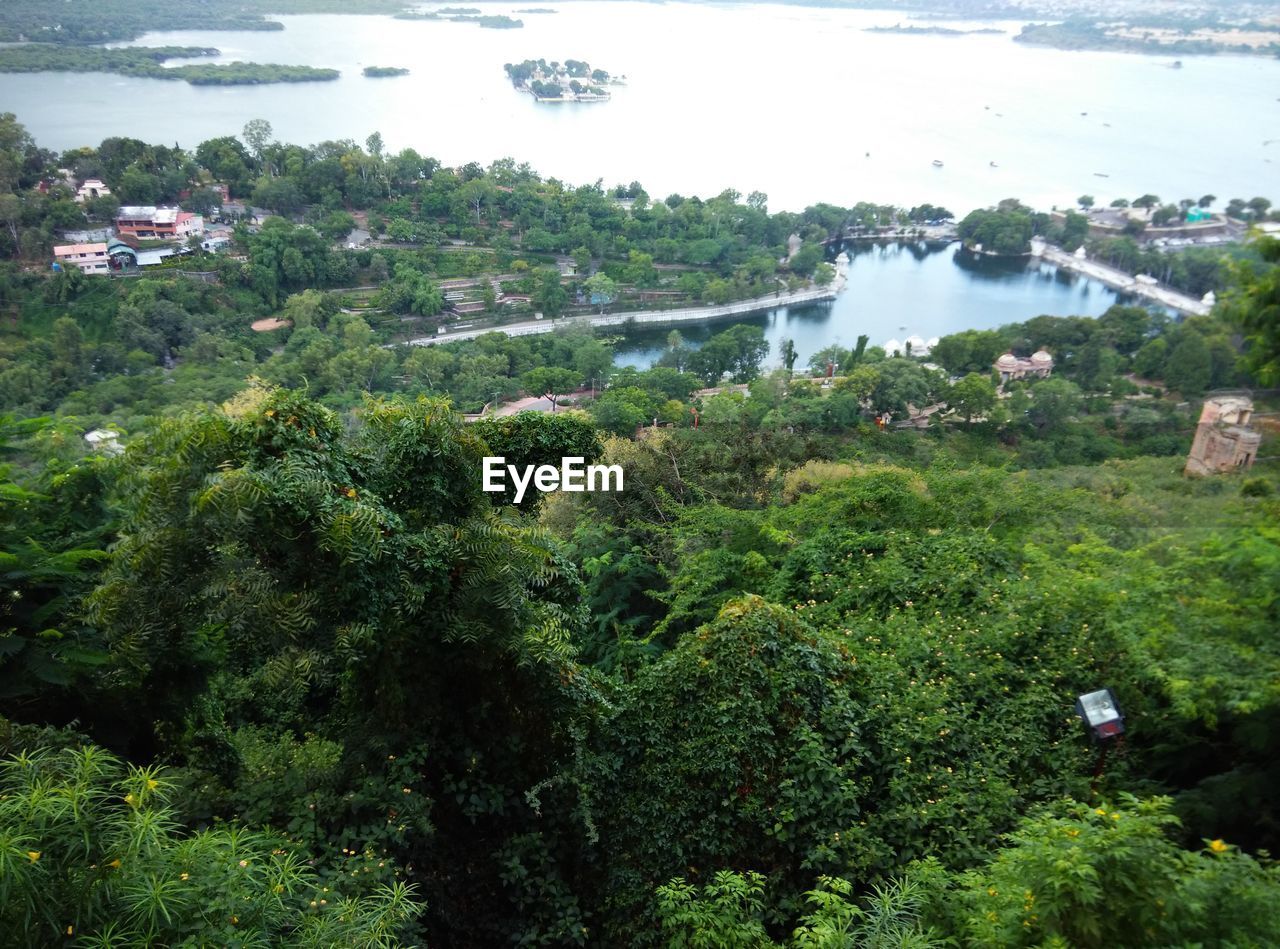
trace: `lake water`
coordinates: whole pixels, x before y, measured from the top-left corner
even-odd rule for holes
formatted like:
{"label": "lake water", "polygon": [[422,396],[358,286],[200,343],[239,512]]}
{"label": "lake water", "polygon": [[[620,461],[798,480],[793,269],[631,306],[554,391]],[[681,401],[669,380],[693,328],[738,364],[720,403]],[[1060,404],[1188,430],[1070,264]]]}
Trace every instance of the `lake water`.
{"label": "lake water", "polygon": [[[755,5],[580,3],[549,3],[554,15],[522,14],[524,30],[484,30],[472,24],[362,16],[289,16],[282,32],[184,31],[146,34],[135,45],[195,45],[219,47],[222,63],[237,60],[335,67],[343,72],[337,82],[219,88],[101,74],[0,74],[0,108],[15,112],[44,146],[66,150],[118,134],[190,147],[209,137],[239,133],[248,118],[266,118],[282,141],[309,143],[381,133],[390,149],[412,147],[452,164],[511,156],[570,183],[641,181],[654,196],[762,190],[774,209],[797,209],[816,201],[943,204],[958,214],[1012,196],[1046,209],[1088,192],[1105,201],[1150,191],[1172,200],[1211,192],[1226,197],[1280,196],[1280,60],[1237,56],[1182,57],[1183,69],[1169,68],[1173,58],[1037,49],[1012,42],[1021,23],[997,22],[1008,34],[953,37],[866,33],[865,27],[908,21],[904,13]],[[585,59],[629,80],[606,104],[538,104],[506,82],[502,63],[540,57]],[[365,79],[363,65],[408,66],[411,76]],[[519,7],[485,4],[485,13],[511,13]]]}
{"label": "lake water", "polygon": [[[1129,300],[1103,285],[1035,261],[979,259],[958,249],[958,245],[895,245],[862,245],[852,256],[846,290],[830,303],[781,309],[752,318],[736,318],[708,326],[679,326],[682,337],[695,345],[732,323],[749,323],[763,328],[770,345],[769,364],[778,364],[781,340],[791,338],[799,354],[798,366],[806,366],[810,355],[834,343],[851,348],[861,333],[869,336],[872,346],[917,335],[926,340],[966,328],[985,329],[1022,321],[1041,314],[1098,316],[1113,304]],[[636,332],[615,347],[617,364],[645,368],[659,358],[665,348],[670,327]]]}

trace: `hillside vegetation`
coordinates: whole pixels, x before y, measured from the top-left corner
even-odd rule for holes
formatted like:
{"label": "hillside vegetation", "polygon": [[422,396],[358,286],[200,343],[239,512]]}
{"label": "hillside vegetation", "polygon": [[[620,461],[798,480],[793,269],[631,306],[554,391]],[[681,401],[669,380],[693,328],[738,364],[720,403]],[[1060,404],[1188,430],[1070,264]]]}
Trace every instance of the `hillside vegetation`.
{"label": "hillside vegetation", "polygon": [[[394,346],[405,320],[434,327],[452,278],[525,285],[544,310],[576,308],[578,285],[736,294],[817,276],[830,236],[911,218],[912,210],[863,206],[769,213],[763,195],[649,200],[641,188],[571,187],[510,162],[448,170],[414,152],[384,155],[380,139],[299,147],[273,142],[265,122],[188,152],[121,138],[58,156],[41,150],[9,116],[0,122],[1,235],[0,438],[0,931],[30,945],[843,946],[1267,946],[1279,943],[1280,685],[1280,471],[1266,446],[1253,470],[1191,480],[1181,473],[1201,399],[1214,387],[1251,387],[1262,415],[1276,411],[1278,245],[1258,240],[1223,268],[1223,305],[1210,316],[1174,322],[1142,309],[1116,306],[1096,320],[1061,315],[944,337],[930,358],[888,357],[862,339],[799,364],[792,344],[773,355],[758,328],[732,325],[695,349],[674,333],[654,368],[615,367],[610,339],[572,331],[512,339],[496,332],[444,347]],[[75,205],[56,168],[102,176],[120,201],[186,197],[216,212],[215,180],[282,214],[234,231],[235,255],[189,257],[214,283],[162,269],[126,278],[48,272],[46,255],[59,230],[109,216],[110,204]],[[623,492],[508,495],[482,491],[484,457],[524,466],[578,457],[624,469]],[[1122,702],[1128,731],[1102,753],[1074,713],[1076,696],[1106,686]],[[1046,346],[1056,358],[1050,378],[996,388],[990,361]],[[557,400],[558,410],[465,422],[457,411],[523,392]],[[435,238],[343,250],[356,213]],[[879,425],[931,405],[938,408],[921,429]],[[89,450],[83,434],[110,425],[120,447]],[[581,249],[583,271],[563,279],[555,258]],[[259,334],[249,324],[268,315],[283,325]]]}

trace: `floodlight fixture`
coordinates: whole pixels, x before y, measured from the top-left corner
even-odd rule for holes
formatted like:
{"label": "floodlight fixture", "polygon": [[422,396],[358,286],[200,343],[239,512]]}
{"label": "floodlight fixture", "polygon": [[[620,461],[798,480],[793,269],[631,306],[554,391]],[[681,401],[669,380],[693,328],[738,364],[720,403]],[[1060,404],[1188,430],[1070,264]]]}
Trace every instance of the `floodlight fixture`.
{"label": "floodlight fixture", "polygon": [[1103,741],[1123,735],[1125,730],[1123,714],[1113,692],[1108,687],[1080,695],[1076,702],[1076,710],[1095,741]]}

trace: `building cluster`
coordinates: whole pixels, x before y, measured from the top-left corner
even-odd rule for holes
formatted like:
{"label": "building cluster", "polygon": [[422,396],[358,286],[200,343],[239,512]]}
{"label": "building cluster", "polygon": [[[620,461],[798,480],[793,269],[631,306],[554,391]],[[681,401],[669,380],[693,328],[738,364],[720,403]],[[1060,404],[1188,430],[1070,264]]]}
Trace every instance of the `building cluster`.
{"label": "building cluster", "polygon": [[[149,206],[120,206],[110,228],[95,232],[68,233],[71,242],[53,248],[53,269],[58,270],[77,269],[86,274],[133,272],[139,268],[157,265],[167,258],[187,252],[187,243],[191,237],[206,237],[206,225],[203,216],[177,207]],[[99,179],[87,178],[77,187],[72,180],[67,184],[75,189],[75,200],[81,203],[111,195],[111,189]],[[229,231],[209,234],[201,243],[204,250],[217,250],[229,244]],[[216,183],[207,187],[220,193],[225,205],[231,199],[226,185]],[[142,241],[169,242],[167,246],[143,248]]]}
{"label": "building cluster", "polygon": [[[1136,207],[1090,208],[1084,212],[1087,219],[1089,237],[1106,238],[1129,234],[1141,243],[1172,247],[1202,244],[1210,245],[1225,243],[1239,238],[1244,226],[1223,214],[1198,207],[1187,208],[1185,220],[1177,220],[1162,224],[1155,224],[1156,208]],[[1066,212],[1055,210],[1050,215],[1058,224],[1065,220]]]}
{"label": "building cluster", "polygon": [[160,264],[165,258],[184,252],[185,248],[180,245],[143,250],[139,245],[142,240],[185,242],[189,237],[204,235],[204,223],[201,215],[172,208],[149,206],[128,206],[119,208],[114,221],[115,236],[105,241],[54,246],[54,270],[62,270],[74,267],[87,274],[134,271],[138,268]]}

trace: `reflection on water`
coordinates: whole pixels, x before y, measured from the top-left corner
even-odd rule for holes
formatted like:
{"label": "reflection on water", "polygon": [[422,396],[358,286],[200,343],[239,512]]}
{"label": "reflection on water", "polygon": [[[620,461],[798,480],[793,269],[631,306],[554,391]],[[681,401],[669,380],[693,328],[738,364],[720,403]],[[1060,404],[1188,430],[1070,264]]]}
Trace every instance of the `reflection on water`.
{"label": "reflection on water", "polygon": [[[1091,280],[1032,259],[994,258],[971,254],[952,244],[850,242],[845,248],[851,259],[847,289],[833,302],[774,310],[749,318],[735,318],[707,325],[677,327],[687,342],[699,346],[711,333],[738,322],[762,327],[771,346],[771,359],[776,361],[781,339],[792,338],[799,355],[798,365],[805,365],[810,355],[833,343],[851,347],[861,333],[869,336],[872,346],[913,335],[927,339],[963,330],[993,328],[1044,314],[1098,316],[1114,303],[1131,302],[1129,298]],[[671,327],[635,330],[617,345],[617,363],[646,368],[662,355]]]}

